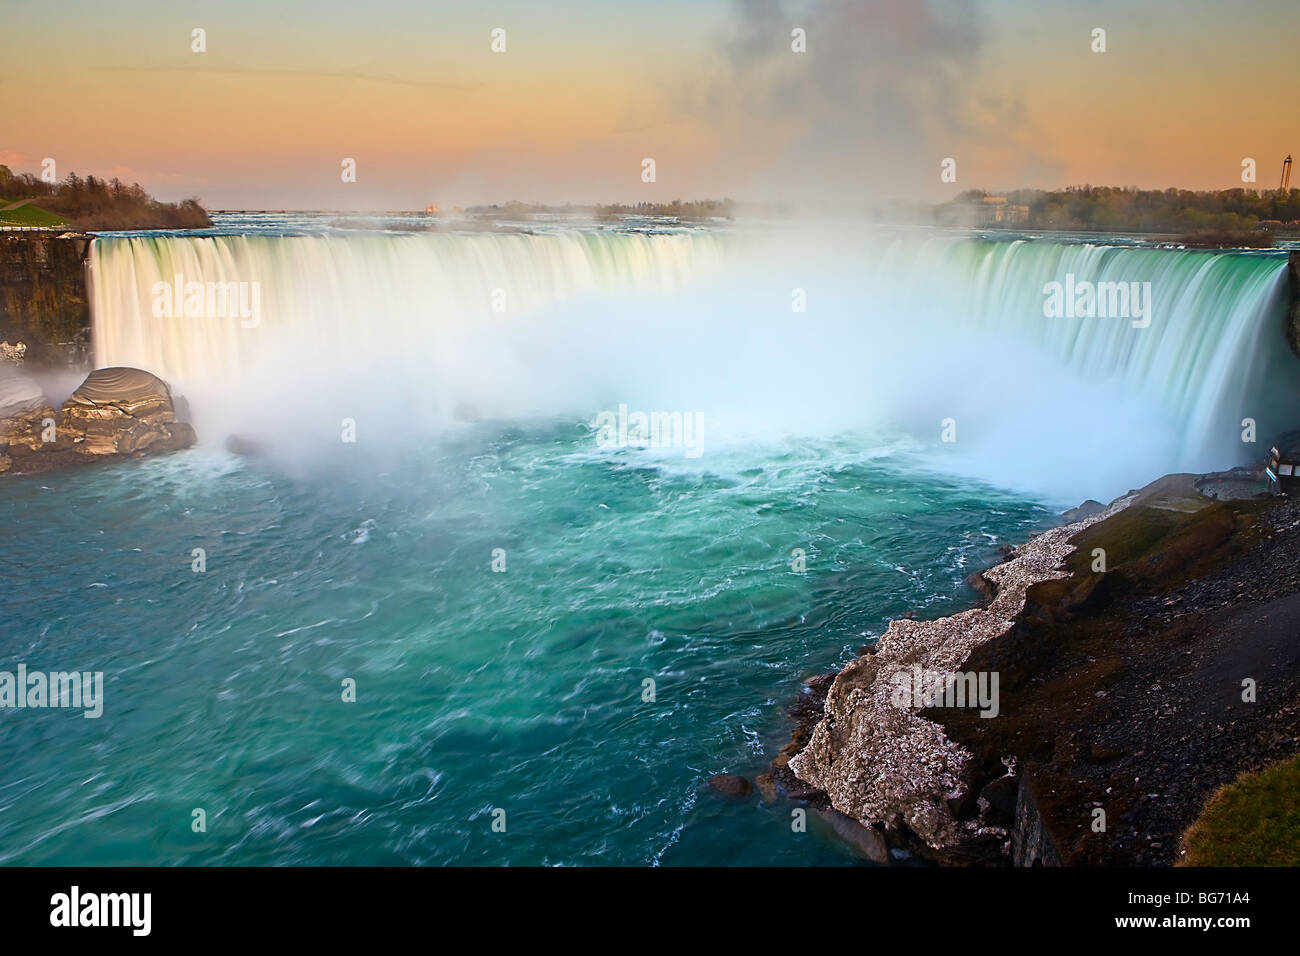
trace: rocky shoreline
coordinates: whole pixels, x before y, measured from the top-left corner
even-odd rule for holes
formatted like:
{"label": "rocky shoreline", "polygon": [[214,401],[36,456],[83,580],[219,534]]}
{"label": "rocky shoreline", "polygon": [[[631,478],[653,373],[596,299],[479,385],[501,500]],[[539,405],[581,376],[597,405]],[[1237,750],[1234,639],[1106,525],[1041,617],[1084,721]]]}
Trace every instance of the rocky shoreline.
{"label": "rocky shoreline", "polygon": [[[786,798],[827,816],[835,832],[876,863],[907,855],[954,865],[1167,864],[1178,861],[1180,839],[1217,785],[1300,751],[1300,651],[1291,638],[1300,622],[1300,564],[1291,557],[1300,543],[1300,502],[1266,495],[1258,468],[1209,476],[1169,475],[1104,507],[1092,501],[1063,516],[1067,523],[1036,536],[973,581],[986,599],[981,606],[935,621],[898,620],[840,672],[814,676],[788,711],[796,723],[791,740],[756,783],[767,799]],[[996,674],[1000,706],[992,713],[940,701],[898,699],[900,674]],[[1248,679],[1259,692],[1249,704],[1241,700]]]}

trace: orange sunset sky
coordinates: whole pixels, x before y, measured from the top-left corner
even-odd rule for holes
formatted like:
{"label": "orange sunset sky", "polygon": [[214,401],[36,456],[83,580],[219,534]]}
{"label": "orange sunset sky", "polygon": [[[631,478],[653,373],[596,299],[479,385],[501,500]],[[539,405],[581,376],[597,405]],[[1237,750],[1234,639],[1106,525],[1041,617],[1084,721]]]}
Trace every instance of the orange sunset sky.
{"label": "orange sunset sky", "polygon": [[[161,199],[197,196],[210,208],[403,209],[503,201],[575,202],[718,197],[803,200],[944,199],[963,189],[1094,184],[1210,189],[1240,186],[1242,158],[1258,160],[1260,186],[1275,187],[1283,156],[1300,150],[1293,65],[1300,6],[1287,0],[1143,2],[861,0],[857,2],[570,0],[461,4],[390,0],[27,3],[7,0],[0,38],[0,161],[18,172],[37,172],[44,157],[54,158],[59,176],[75,171],[138,181]],[[939,182],[942,158],[958,162],[957,184]],[[340,162],[356,159],[357,183],[341,182]],[[640,180],[644,157],[656,160],[657,182]],[[806,30],[806,53],[791,51],[793,28]],[[1091,51],[1093,28],[1106,30],[1106,53]],[[505,29],[506,52],[491,50],[493,28]],[[205,30],[206,52],[192,52],[193,29]]]}

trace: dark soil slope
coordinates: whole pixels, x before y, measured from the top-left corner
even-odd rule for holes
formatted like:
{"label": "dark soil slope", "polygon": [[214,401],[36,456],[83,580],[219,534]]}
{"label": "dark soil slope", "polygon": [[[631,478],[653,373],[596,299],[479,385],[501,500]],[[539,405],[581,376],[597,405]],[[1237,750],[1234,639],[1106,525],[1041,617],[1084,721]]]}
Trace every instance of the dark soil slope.
{"label": "dark soil slope", "polygon": [[[1002,713],[991,721],[958,709],[926,712],[976,755],[989,781],[1004,773],[1000,757],[1015,754],[1022,774],[1032,776],[1045,823],[1066,865],[1176,863],[1180,838],[1217,787],[1248,771],[1300,753],[1300,503],[1284,499],[1211,500],[1196,493],[1192,476],[1176,475],[1149,486],[1133,506],[1077,535],[1078,549],[1067,562],[1072,577],[1031,587],[1026,608],[1010,632],[975,651],[965,668],[1000,672]],[[1105,550],[1105,572],[1094,571],[1095,549]],[[1097,833],[1095,809],[1105,811],[1105,830]]]}

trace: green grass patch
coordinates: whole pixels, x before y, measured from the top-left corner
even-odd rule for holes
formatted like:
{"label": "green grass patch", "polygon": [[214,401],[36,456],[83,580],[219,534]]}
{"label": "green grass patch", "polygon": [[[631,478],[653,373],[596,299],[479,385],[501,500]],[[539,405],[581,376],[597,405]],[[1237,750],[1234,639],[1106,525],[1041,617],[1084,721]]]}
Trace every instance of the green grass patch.
{"label": "green grass patch", "polygon": [[1259,771],[1245,774],[1231,784],[1219,788],[1207,803],[1200,816],[1183,836],[1184,855],[1181,866],[1300,866],[1300,760],[1299,756]]}
{"label": "green grass patch", "polygon": [[61,217],[32,204],[28,204],[12,210],[0,210],[0,224],[10,225],[54,227],[68,225],[67,221]]}

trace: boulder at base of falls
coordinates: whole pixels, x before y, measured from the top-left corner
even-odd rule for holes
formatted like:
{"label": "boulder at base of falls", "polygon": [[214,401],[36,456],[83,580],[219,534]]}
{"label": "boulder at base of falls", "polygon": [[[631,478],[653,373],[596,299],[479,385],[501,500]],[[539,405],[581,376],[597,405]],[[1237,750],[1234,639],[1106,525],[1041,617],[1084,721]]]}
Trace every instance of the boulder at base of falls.
{"label": "boulder at base of falls", "polygon": [[753,787],[749,780],[742,776],[729,773],[721,773],[711,776],[708,780],[709,786],[716,791],[730,797],[742,798],[750,795],[753,791]]}
{"label": "boulder at base of falls", "polygon": [[195,432],[190,424],[178,420],[177,405],[166,382],[148,372],[131,368],[110,368],[93,371],[56,413],[31,380],[9,381],[16,374],[8,371],[0,383],[0,396],[9,395],[15,399],[0,407],[0,474],[37,474],[96,461],[113,461],[175,451],[195,444]]}
{"label": "boulder at base of falls", "polygon": [[816,811],[838,837],[849,845],[856,854],[877,864],[888,864],[892,861],[888,844],[879,827],[869,827],[850,817],[832,808]]}

